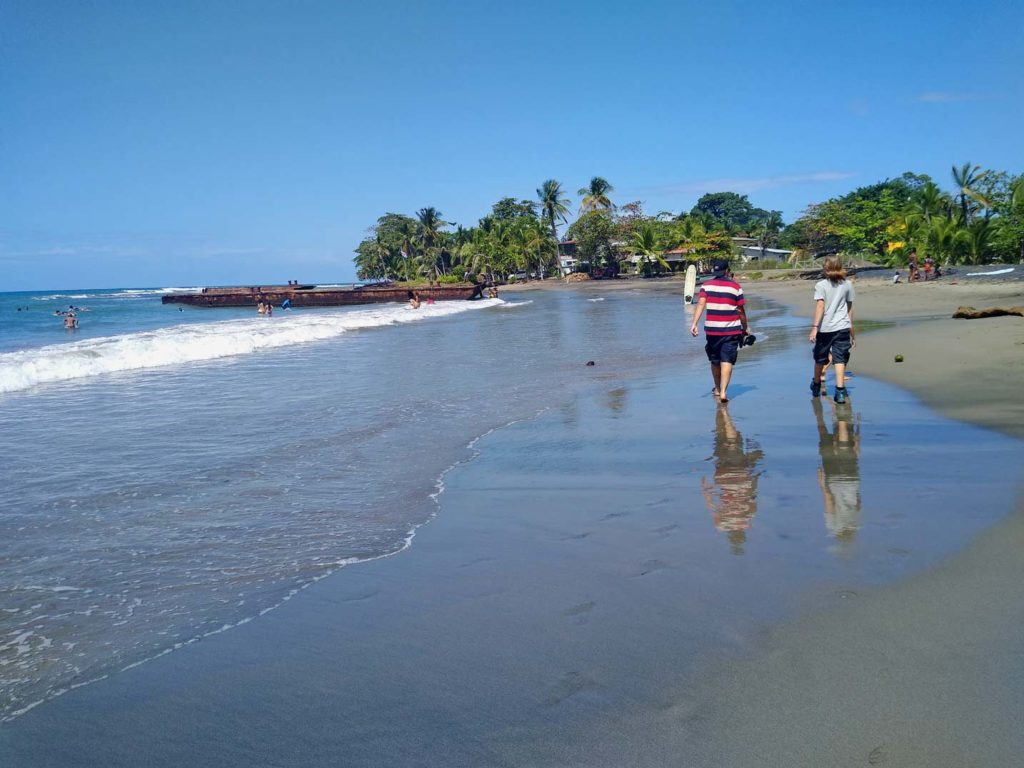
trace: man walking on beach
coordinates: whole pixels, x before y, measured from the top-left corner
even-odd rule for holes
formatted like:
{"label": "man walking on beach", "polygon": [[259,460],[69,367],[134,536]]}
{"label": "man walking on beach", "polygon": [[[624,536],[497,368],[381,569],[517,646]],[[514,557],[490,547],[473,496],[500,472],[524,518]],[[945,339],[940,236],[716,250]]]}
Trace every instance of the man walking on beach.
{"label": "man walking on beach", "polygon": [[698,302],[690,330],[692,336],[697,337],[700,318],[706,309],[705,329],[706,341],[705,349],[709,360],[714,383],[713,395],[722,403],[728,403],[728,389],[741,341],[748,332],[748,324],[744,306],[745,301],[741,286],[731,277],[728,260],[720,259],[713,263],[714,278],[703,283],[700,289]]}

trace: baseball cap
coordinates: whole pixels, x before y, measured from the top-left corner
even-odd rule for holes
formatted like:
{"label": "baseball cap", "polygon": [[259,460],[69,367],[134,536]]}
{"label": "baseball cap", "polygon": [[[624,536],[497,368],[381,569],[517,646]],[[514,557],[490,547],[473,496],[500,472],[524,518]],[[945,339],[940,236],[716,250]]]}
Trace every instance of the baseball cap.
{"label": "baseball cap", "polygon": [[729,269],[729,264],[728,260],[722,259],[716,259],[713,263],[713,271],[716,276],[724,276]]}

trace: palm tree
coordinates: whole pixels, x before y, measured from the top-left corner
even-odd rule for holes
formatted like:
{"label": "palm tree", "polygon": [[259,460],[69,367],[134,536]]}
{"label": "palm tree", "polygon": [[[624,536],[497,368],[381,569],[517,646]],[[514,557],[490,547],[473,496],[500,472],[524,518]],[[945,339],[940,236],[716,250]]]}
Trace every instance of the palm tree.
{"label": "palm tree", "polygon": [[644,267],[649,268],[653,261],[667,269],[671,267],[662,255],[662,250],[659,246],[654,228],[650,223],[645,223],[636,231],[632,234],[631,247],[635,254],[640,257],[637,266],[638,272]]}
{"label": "palm tree", "polygon": [[[541,188],[536,190],[541,206],[541,218],[550,228],[552,240],[558,244],[557,221],[567,221],[569,199],[564,196],[564,191],[560,182],[550,178],[544,182]],[[541,273],[542,280],[546,271],[542,268]]]}
{"label": "palm tree", "polygon": [[931,221],[925,234],[925,244],[928,254],[937,260],[953,261],[954,251],[958,242],[958,229],[957,222],[941,218],[936,218]]}
{"label": "palm tree", "polygon": [[976,188],[979,183],[989,175],[990,171],[981,169],[979,165],[971,166],[971,162],[966,162],[960,167],[952,166],[952,174],[954,183],[959,192],[956,197],[961,209],[961,221],[965,227],[970,224],[970,216],[980,207],[990,207],[990,202]]}
{"label": "palm tree", "polygon": [[952,202],[948,195],[941,190],[934,182],[929,181],[916,192],[911,201],[909,210],[912,215],[928,223],[936,216],[948,215]]}
{"label": "palm tree", "polygon": [[974,221],[967,229],[961,230],[958,234],[966,249],[969,263],[974,264],[982,264],[990,254],[994,232],[990,220],[982,218]]}
{"label": "palm tree", "polygon": [[440,236],[440,230],[448,224],[441,219],[441,213],[433,207],[426,207],[421,209],[417,213],[417,217],[419,224],[419,238],[425,248],[433,248]]}
{"label": "palm tree", "polygon": [[778,211],[771,211],[768,216],[763,218],[760,222],[756,230],[756,240],[761,250],[761,260],[765,260],[767,248],[776,241],[778,234],[784,225],[781,215]]}
{"label": "palm tree", "polygon": [[580,212],[598,210],[610,210],[613,206],[608,194],[614,190],[611,184],[602,177],[593,177],[588,187],[580,188],[577,193],[581,198]]}
{"label": "palm tree", "polygon": [[448,224],[441,219],[441,214],[435,207],[424,207],[417,212],[418,226],[417,237],[423,248],[421,256],[421,266],[426,276],[433,272],[439,275],[440,271],[437,262],[437,254],[434,248],[442,238],[443,234],[441,230]]}

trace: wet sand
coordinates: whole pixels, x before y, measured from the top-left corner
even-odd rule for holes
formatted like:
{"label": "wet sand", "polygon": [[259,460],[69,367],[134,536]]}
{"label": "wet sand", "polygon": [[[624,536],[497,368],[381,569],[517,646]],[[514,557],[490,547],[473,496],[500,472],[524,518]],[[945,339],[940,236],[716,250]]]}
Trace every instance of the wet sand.
{"label": "wet sand", "polygon": [[[889,327],[862,334],[851,369],[892,383],[911,391],[944,415],[1024,438],[1024,398],[1020,397],[1019,384],[1024,376],[1024,318],[1012,316],[973,320],[952,319],[952,315],[961,305],[983,307],[1024,305],[1024,282],[970,282],[972,278],[962,277],[895,285],[882,277],[862,277],[854,280],[856,286],[855,319],[893,324]],[[748,282],[746,291],[789,304],[795,313],[809,317],[813,308],[813,283],[808,281],[766,282]],[[895,363],[897,353],[903,356],[905,362]]]}
{"label": "wet sand", "polygon": [[759,316],[760,345],[745,353],[727,410],[710,401],[706,370],[680,368],[631,382],[608,380],[604,391],[482,439],[478,458],[449,474],[439,516],[402,555],[346,569],[258,620],[64,696],[0,728],[0,757],[17,766],[650,765],[1007,765],[1024,753],[1015,727],[1024,689],[1019,631],[1024,593],[1018,561],[1024,525],[1019,507],[1020,469],[997,470],[1020,442],[938,417],[911,396],[858,372],[849,412],[809,400],[802,375],[808,361],[800,324],[768,312]]}

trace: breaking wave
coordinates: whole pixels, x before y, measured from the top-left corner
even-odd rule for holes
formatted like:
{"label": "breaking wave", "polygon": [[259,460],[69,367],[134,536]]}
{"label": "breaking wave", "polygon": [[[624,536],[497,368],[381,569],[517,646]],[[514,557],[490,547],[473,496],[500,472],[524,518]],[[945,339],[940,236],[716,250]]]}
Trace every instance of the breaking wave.
{"label": "breaking wave", "polygon": [[170,293],[185,293],[202,291],[201,287],[168,287],[155,289],[127,289],[111,291],[94,292],[82,291],[74,293],[56,293],[31,297],[33,301],[51,301],[67,299],[93,299],[116,298],[136,298],[157,296]]}
{"label": "breaking wave", "polygon": [[255,317],[246,319],[174,326],[157,330],[105,337],[0,354],[0,393],[9,393],[48,383],[67,381],[111,373],[156,368],[244,355],[265,350],[332,339],[347,332],[454,315],[480,308],[504,304],[499,298],[470,302],[448,302],[426,305],[415,311],[403,304],[379,305],[368,309],[283,313],[271,318]]}

